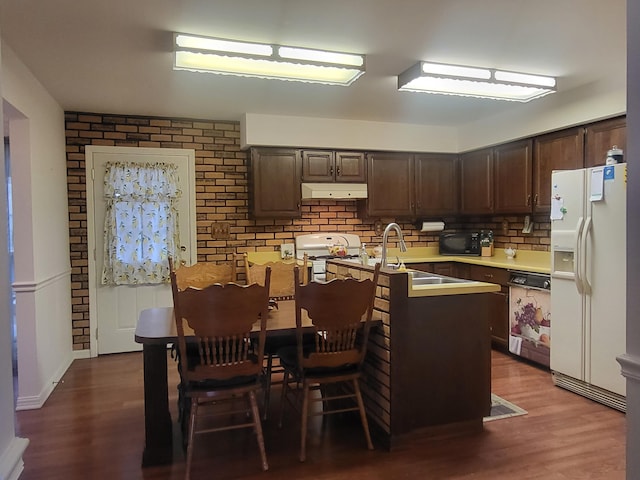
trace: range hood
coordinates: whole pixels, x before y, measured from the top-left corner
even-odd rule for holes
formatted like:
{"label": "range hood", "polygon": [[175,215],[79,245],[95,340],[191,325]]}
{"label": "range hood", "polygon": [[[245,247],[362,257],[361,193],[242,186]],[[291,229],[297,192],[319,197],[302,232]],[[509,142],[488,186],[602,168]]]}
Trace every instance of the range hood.
{"label": "range hood", "polygon": [[338,199],[342,200],[349,199],[360,199],[367,198],[367,183],[302,183],[301,186],[302,199]]}

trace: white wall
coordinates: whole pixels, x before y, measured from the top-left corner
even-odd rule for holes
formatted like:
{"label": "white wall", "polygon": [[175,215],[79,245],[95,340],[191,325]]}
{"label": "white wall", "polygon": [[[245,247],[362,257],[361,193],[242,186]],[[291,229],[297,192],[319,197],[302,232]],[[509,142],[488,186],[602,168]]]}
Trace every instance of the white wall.
{"label": "white wall", "polygon": [[[4,167],[4,147],[3,150],[3,161],[0,167],[0,227],[0,479],[7,480],[17,479],[23,469],[22,455],[28,443],[27,439],[16,438],[15,433],[14,397],[11,354],[12,348],[9,270],[9,262],[7,238],[7,224],[6,179]],[[2,98],[3,88],[3,70],[1,66],[1,40],[0,43],[0,98]],[[0,103],[0,125],[3,125],[3,112]]]}
{"label": "white wall", "polygon": [[516,108],[502,114],[462,126],[459,130],[459,142],[460,152],[471,150],[484,146],[497,144],[516,139],[530,136],[621,114],[626,113],[626,80],[623,71],[608,78],[605,83],[592,84],[570,91],[554,94],[520,105]]}
{"label": "white wall", "polygon": [[72,361],[70,270],[64,112],[9,47],[2,43],[3,99],[10,105],[8,109],[14,201],[15,289],[17,298],[18,360],[19,372],[18,409],[40,408]]}
{"label": "white wall", "polygon": [[349,120],[271,115],[248,113],[241,119],[241,147],[264,146],[335,148],[370,150],[440,152],[458,153],[587,122],[626,113],[626,80],[623,71],[612,75],[603,83],[587,85],[575,90],[557,93],[525,104],[520,104],[507,112],[464,125],[458,128]]}
{"label": "white wall", "polygon": [[457,130],[451,127],[431,126],[351,120],[285,116],[246,113],[241,120],[241,149],[254,145],[267,146],[298,147],[373,150],[406,151],[458,152]]}

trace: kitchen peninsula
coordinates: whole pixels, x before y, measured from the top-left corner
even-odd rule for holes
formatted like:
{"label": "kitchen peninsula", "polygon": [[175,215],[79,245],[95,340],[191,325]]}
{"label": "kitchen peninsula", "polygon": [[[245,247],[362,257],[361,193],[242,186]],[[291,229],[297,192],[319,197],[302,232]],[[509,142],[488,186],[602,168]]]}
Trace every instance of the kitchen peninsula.
{"label": "kitchen peninsula", "polygon": [[[471,281],[458,283],[411,286],[408,271],[385,269],[380,272],[379,285],[376,297],[374,318],[382,321],[382,326],[371,331],[365,367],[366,378],[363,387],[363,393],[373,432],[380,443],[391,449],[400,444],[410,433],[425,432],[429,434],[478,431],[482,429],[483,417],[489,414],[491,386],[490,364],[491,344],[489,327],[490,293],[500,290],[500,285]],[[342,260],[329,260],[327,264],[327,278],[363,278],[372,274],[373,268]],[[409,296],[411,290],[420,291],[416,296]]]}

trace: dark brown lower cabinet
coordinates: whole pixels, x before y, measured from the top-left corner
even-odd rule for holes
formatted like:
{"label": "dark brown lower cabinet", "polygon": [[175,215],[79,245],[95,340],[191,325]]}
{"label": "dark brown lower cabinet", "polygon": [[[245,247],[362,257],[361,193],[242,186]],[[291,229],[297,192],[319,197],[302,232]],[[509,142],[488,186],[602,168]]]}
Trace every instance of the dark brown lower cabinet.
{"label": "dark brown lower cabinet", "polygon": [[407,265],[408,267],[413,269],[446,276],[457,277],[457,273],[456,264],[453,262],[430,262],[426,263],[419,263]]}
{"label": "dark brown lower cabinet", "polygon": [[508,283],[510,275],[508,271],[504,269],[474,265],[466,265],[466,268],[458,273],[461,278],[467,278],[471,280],[479,281],[498,284],[501,286],[501,291],[491,293],[489,322],[492,342],[497,345],[504,347],[508,347],[509,335],[509,292]]}

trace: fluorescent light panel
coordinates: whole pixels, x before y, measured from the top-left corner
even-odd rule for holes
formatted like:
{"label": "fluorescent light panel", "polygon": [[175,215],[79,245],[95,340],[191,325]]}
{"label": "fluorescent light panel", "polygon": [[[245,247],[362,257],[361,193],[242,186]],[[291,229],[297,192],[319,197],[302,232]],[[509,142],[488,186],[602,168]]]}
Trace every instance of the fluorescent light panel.
{"label": "fluorescent light panel", "polygon": [[546,95],[556,91],[554,78],[550,77],[480,68],[441,64],[426,62],[419,62],[398,76],[398,90],[473,97],[526,102]]}
{"label": "fluorescent light panel", "polygon": [[349,85],[364,73],[364,55],[326,51],[283,46],[244,42],[182,34],[174,34],[175,53],[174,58],[174,69],[232,75],[339,85]]}

